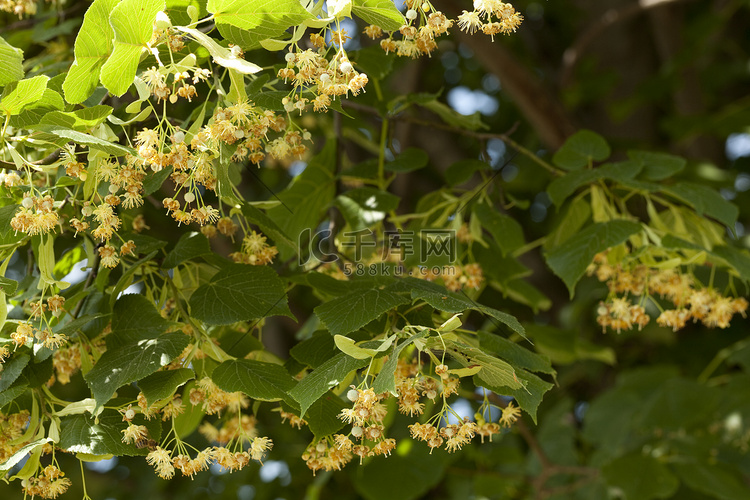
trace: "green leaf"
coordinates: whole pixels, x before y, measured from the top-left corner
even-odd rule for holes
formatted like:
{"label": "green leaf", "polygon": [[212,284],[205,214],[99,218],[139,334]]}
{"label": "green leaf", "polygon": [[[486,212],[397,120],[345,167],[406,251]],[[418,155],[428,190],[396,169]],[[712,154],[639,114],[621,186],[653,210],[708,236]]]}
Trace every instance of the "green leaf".
{"label": "green leaf", "polygon": [[5,390],[10,387],[21,374],[30,361],[30,357],[28,354],[18,353],[5,362],[2,366],[3,370],[0,374],[0,392]]}
{"label": "green leaf", "polygon": [[65,103],[61,95],[54,89],[46,88],[40,100],[26,106],[21,113],[12,117],[9,124],[18,128],[32,128],[37,125],[46,114],[64,109]]}
{"label": "green leaf", "polygon": [[0,207],[0,235],[5,236],[10,232],[11,227],[10,222],[15,215],[15,214],[20,207],[20,205],[15,204],[12,204]]}
{"label": "green leaf", "polygon": [[145,339],[108,349],[89,372],[84,377],[92,391],[92,395],[99,405],[103,405],[110,399],[117,389],[125,385],[139,380],[155,372],[160,368],[168,364],[183,351],[190,341],[191,337],[181,333],[166,333],[155,338]]}
{"label": "green leaf", "polygon": [[[642,405],[642,426],[655,429],[672,430],[699,428],[713,415],[722,398],[718,388],[708,386],[691,379],[675,378],[661,383],[655,394],[647,403]],[[698,392],[702,395],[700,405],[695,404],[695,396]]]}
{"label": "green leaf", "polygon": [[597,223],[587,227],[582,231],[546,253],[546,259],[547,263],[554,273],[562,279],[568,287],[572,299],[576,284],[583,275],[596,254],[624,242],[632,235],[642,230],[640,224],[624,220],[613,220],[608,222]]}
{"label": "green leaf", "polygon": [[244,357],[252,351],[259,351],[265,349],[262,342],[257,338],[253,336],[251,332],[243,332],[227,327],[220,330],[223,332],[217,337],[215,337],[228,355],[240,358]]}
{"label": "green leaf", "polygon": [[544,243],[544,249],[547,250],[554,248],[560,245],[565,241],[579,232],[583,226],[591,218],[591,204],[583,198],[578,197],[568,206],[561,220],[555,228],[547,237]]}
{"label": "green leaf", "polygon": [[263,266],[251,266],[240,264],[230,264],[218,273],[206,284],[199,287],[192,295],[189,302],[194,317],[210,324],[229,324],[241,321],[279,315],[293,317],[288,307],[284,284],[273,269]]}
{"label": "green leaf", "polygon": [[51,440],[48,438],[41,438],[43,439],[36,440],[22,447],[14,453],[4,462],[0,466],[0,477],[4,477],[6,472],[22,461],[27,455]]}
{"label": "green leaf", "polygon": [[94,92],[99,81],[100,69],[112,51],[113,38],[114,34],[109,22],[110,13],[120,0],[94,0],[84,15],[83,23],[76,38],[74,50],[75,60],[67,74],[63,86],[65,98],[69,103],[76,104],[83,102]]}
{"label": "green leaf", "polygon": [[168,329],[169,322],[161,316],[152,303],[144,295],[128,294],[120,297],[115,303],[113,308],[112,333],[107,336],[107,345],[109,349],[146,339],[151,339],[155,338]]}
{"label": "green leaf", "polygon": [[4,86],[10,83],[20,80],[24,75],[22,64],[23,58],[23,51],[10,45],[0,36],[0,86]]}
{"label": "green leaf", "polygon": [[260,66],[240,58],[233,57],[230,50],[220,45],[212,38],[198,30],[180,26],[174,28],[188,34],[209,51],[213,59],[213,61],[223,67],[235,70],[242,74],[252,74],[262,70]]}
{"label": "green leaf", "polygon": [[367,349],[357,346],[355,340],[341,335],[334,335],[334,343],[339,350],[352,357],[358,359],[366,359],[371,358],[378,353],[373,349]]}
{"label": "green leaf", "polygon": [[35,134],[34,138],[57,144],[59,142],[56,137],[64,139],[63,144],[72,141],[80,145],[85,145],[91,148],[103,151],[114,156],[121,156],[129,154],[135,155],[137,153],[131,148],[101,139],[94,136],[57,125],[40,125],[33,128],[36,130],[43,132],[43,134]]}
{"label": "green leaf", "polygon": [[506,393],[510,389],[518,389],[523,386],[516,376],[514,367],[508,363],[486,353],[482,350],[456,341],[433,339],[427,346],[436,347],[446,346],[445,351],[460,363],[465,368],[481,367],[476,377],[484,386],[502,394]]}
{"label": "green leaf", "polygon": [[360,328],[379,317],[384,313],[392,309],[409,302],[406,298],[391,291],[384,287],[356,291],[344,296],[338,297],[322,304],[313,310],[332,335],[344,335]]}
{"label": "green leaf", "polygon": [[341,211],[344,218],[354,232],[367,228],[384,219],[387,213],[396,209],[400,200],[396,195],[370,187],[363,187],[348,191],[336,198],[335,203]]}
{"label": "green leaf", "polygon": [[663,189],[663,191],[676,197],[688,205],[694,208],[699,215],[705,215],[713,218],[724,224],[733,231],[739,214],[738,207],[725,199],[715,190],[707,186],[688,182],[682,182],[675,185]]}
{"label": "green leaf", "polygon": [[386,54],[379,46],[373,45],[356,51],[352,55],[352,60],[356,62],[356,66],[371,78],[381,80],[388,76],[392,69],[395,58],[394,53]]}
{"label": "green leaf", "polygon": [[40,123],[74,130],[82,132],[91,129],[105,120],[112,112],[112,107],[104,105],[99,105],[69,112],[55,111],[46,114],[41,118]]}
{"label": "green leaf", "polygon": [[750,256],[747,252],[737,248],[729,246],[714,246],[711,253],[725,260],[738,274],[743,281],[750,281]]}
{"label": "green leaf", "polygon": [[284,401],[295,406],[295,402],[289,396],[290,391],[298,384],[281,365],[253,360],[243,359],[225,361],[213,370],[211,379],[223,390],[229,392],[241,391],[253,399],[263,401]]}
{"label": "green leaf", "polygon": [[14,295],[18,285],[17,281],[7,278],[3,276],[0,276],[0,291],[7,296],[12,296]]}
{"label": "green leaf", "polygon": [[604,161],[610,156],[610,148],[606,141],[600,135],[588,130],[580,130],[568,138],[560,149],[553,155],[553,161],[557,166],[566,170],[577,170],[585,168],[595,161]]}
{"label": "green leaf", "polygon": [[387,171],[403,173],[406,172],[410,172],[425,167],[430,159],[424,150],[417,148],[408,148],[400,153],[398,157],[394,160],[386,163],[384,167]]}
{"label": "green leaf", "polygon": [[500,291],[506,296],[514,301],[529,307],[536,313],[548,310],[552,304],[551,300],[540,290],[535,286],[523,279],[510,280],[506,283],[498,283]]}
{"label": "green leaf", "polygon": [[352,13],[367,23],[381,27],[384,31],[396,31],[406,22],[403,16],[392,1],[388,0],[353,0],[352,5]]}
{"label": "green leaf", "polygon": [[218,25],[229,24],[247,31],[253,35],[258,35],[264,38],[273,38],[283,31],[292,26],[298,25],[305,20],[313,17],[301,4],[298,0],[209,0],[206,9],[214,15],[214,19]]}
{"label": "green leaf", "polygon": [[45,89],[50,78],[45,75],[39,75],[32,78],[22,80],[10,84],[6,86],[0,99],[0,110],[3,114],[10,115],[17,115],[26,107],[42,99]]}
{"label": "green leaf", "polygon": [[67,336],[65,337],[70,337],[86,326],[91,322],[102,317],[108,316],[108,314],[102,313],[96,313],[94,314],[86,314],[66,323],[57,325],[54,329],[55,332]]}
{"label": "green leaf", "polygon": [[491,170],[492,168],[490,164],[476,159],[466,159],[464,160],[460,160],[450,165],[446,170],[444,175],[447,183],[451,186],[456,186],[468,181],[475,172],[483,170]]}
{"label": "green leaf", "polygon": [[378,394],[388,392],[395,395],[397,394],[395,380],[395,373],[397,366],[398,358],[401,351],[416,340],[425,337],[428,333],[427,329],[410,337],[400,344],[394,347],[387,360],[376,377],[372,386],[374,391]]}
{"label": "green leaf", "polygon": [[91,398],[85,398],[85,399],[78,401],[70,403],[62,409],[55,412],[55,416],[61,417],[69,415],[73,415],[82,414],[86,412],[93,414],[96,409],[96,401]]}
{"label": "green leaf", "polygon": [[503,256],[513,252],[523,246],[525,241],[522,227],[516,220],[505,214],[501,214],[491,207],[483,203],[474,206],[473,213],[476,214],[483,227],[490,233],[500,248]]}
{"label": "green leaf", "polygon": [[151,252],[150,254],[146,255],[128,267],[126,271],[122,273],[112,290],[112,294],[110,296],[110,304],[113,306],[119,295],[122,293],[132,284],[134,275],[141,270],[141,266],[145,266],[153,260],[157,252]]}
{"label": "green leaf", "polygon": [[[545,393],[552,389],[553,384],[545,381],[533,374],[521,369],[517,369],[514,373],[523,387],[516,389],[511,388],[503,389],[500,393],[514,397],[522,409],[527,412],[534,422],[537,423],[537,411]],[[480,384],[489,384],[495,380],[487,378],[486,371],[482,370],[475,378],[479,378]],[[491,384],[485,387],[492,388]]]}
{"label": "green leaf", "polygon": [[724,500],[746,500],[750,495],[750,489],[745,485],[737,474],[728,467],[720,464],[680,463],[672,463],[672,468],[682,481],[692,489],[713,498]]}
{"label": "green leaf", "polygon": [[468,310],[476,310],[498,320],[520,335],[525,337],[525,330],[514,316],[477,303],[464,294],[460,295],[449,291],[440,285],[427,281],[411,277],[407,277],[399,280],[399,288],[410,291],[412,299],[423,300],[436,309],[454,314]]}
{"label": "green leaf", "polygon": [[318,331],[313,334],[313,336],[297,344],[291,348],[290,355],[296,360],[304,365],[316,368],[334,356],[338,354],[333,338],[327,331]]}
{"label": "green leaf", "polygon": [[533,324],[525,324],[526,330],[533,341],[535,349],[542,355],[547,356],[554,364],[570,364],[576,361],[589,359],[605,363],[613,366],[616,360],[615,353],[611,348],[596,345],[583,338],[574,330],[564,330],[549,326]]}
{"label": "green leaf", "polygon": [[492,333],[479,331],[478,336],[480,341],[480,345],[483,350],[493,353],[512,364],[515,367],[522,368],[534,372],[539,372],[554,375],[556,372],[552,367],[549,359],[538,354],[532,352],[516,343]]}
{"label": "green leaf", "polygon": [[618,458],[602,468],[602,472],[608,484],[623,491],[627,500],[648,500],[656,498],[670,498],[675,493],[679,486],[679,482],[667,467],[653,457],[639,454],[631,454]]}
{"label": "green leaf", "polygon": [[158,172],[151,173],[145,178],[143,183],[144,195],[152,194],[158,190],[173,171],[173,167],[167,167],[169,168],[164,168]]}
{"label": "green leaf", "polygon": [[304,415],[311,406],[317,400],[331,389],[339,385],[347,376],[351,372],[368,364],[368,360],[359,360],[342,353],[333,357],[310,373],[295,387],[288,394],[300,404],[301,413]]}
{"label": "green leaf", "polygon": [[400,201],[399,197],[388,192],[370,187],[362,187],[349,190],[344,195],[351,199],[364,208],[380,211],[389,211],[396,210]]}
{"label": "green leaf", "polygon": [[628,151],[628,158],[642,166],[640,178],[650,181],[658,181],[666,179],[683,170],[686,164],[686,160],[680,157],[668,154],[634,150],[636,151]]}
{"label": "green leaf", "polygon": [[229,42],[240,47],[245,51],[260,48],[260,42],[270,37],[277,38],[281,36],[285,36],[285,31],[280,29],[270,34],[267,31],[262,34],[248,32],[231,24],[222,24],[217,25],[220,35]]}
{"label": "green leaf", "polygon": [[305,229],[315,230],[326,211],[335,194],[335,180],[334,176],[336,143],[332,140],[328,140],[324,148],[319,154],[312,158],[303,172],[294,179],[289,187],[278,194],[278,198],[282,201],[282,205],[267,210],[268,217],[277,223],[281,230],[294,241],[298,241]]}
{"label": "green leaf", "polygon": [[[92,455],[136,456],[148,454],[148,448],[139,449],[133,444],[122,443],[123,431],[129,424],[123,421],[122,415],[115,410],[104,410],[104,412],[96,418],[90,415],[82,414],[62,417],[60,427],[60,440],[57,446],[71,453],[82,453]],[[146,421],[142,415],[136,415],[133,424],[146,426],[152,439],[159,439],[161,432],[161,424],[158,420]]]}
{"label": "green leaf", "polygon": [[322,438],[330,435],[338,431],[344,426],[344,422],[338,417],[341,412],[341,410],[349,406],[346,402],[330,391],[313,403],[304,415],[305,420],[308,422],[308,426],[316,438]]}
{"label": "green leaf", "polygon": [[197,232],[184,233],[180,238],[172,251],[168,253],[163,262],[162,267],[166,269],[171,269],[184,262],[206,254],[211,254],[211,249],[208,239],[202,234]]}
{"label": "green leaf", "polygon": [[13,385],[4,391],[0,391],[0,410],[6,405],[17,398],[25,392],[28,387],[28,383],[19,383],[20,384]]}
{"label": "green leaf", "polygon": [[275,243],[277,247],[286,247],[287,251],[295,253],[298,251],[296,243],[270,218],[262,211],[248,203],[244,203],[241,208],[242,213],[249,222],[255,225],[268,237]]}
{"label": "green leaf", "polygon": [[139,381],[138,386],[143,393],[149,405],[153,405],[156,401],[167,398],[174,394],[178,387],[195,377],[194,370],[187,368],[182,368],[174,370],[159,371]]}
{"label": "green leaf", "polygon": [[616,180],[614,181],[624,182],[634,178],[643,168],[642,164],[631,161],[611,163],[603,165],[595,169],[590,169],[573,171],[555,179],[551,182],[547,189],[550,198],[557,207],[561,206],[567,198],[571,195],[580,187],[601,179]]}
{"label": "green leaf", "polygon": [[112,53],[101,68],[100,81],[115,96],[122,96],[134,82],[141,53],[145,49],[152,36],[156,14],[165,8],[165,0],[123,0],[112,9],[108,19],[114,33],[114,41]]}
{"label": "green leaf", "polygon": [[94,397],[99,405],[107,401],[117,389],[123,385],[139,380],[153,373],[179,355],[189,342],[190,337],[180,333],[162,334],[170,324],[156,310],[153,304],[145,296],[131,294],[122,296],[118,299],[113,308],[112,333],[106,337],[107,350],[92,369],[84,377],[92,391]]}

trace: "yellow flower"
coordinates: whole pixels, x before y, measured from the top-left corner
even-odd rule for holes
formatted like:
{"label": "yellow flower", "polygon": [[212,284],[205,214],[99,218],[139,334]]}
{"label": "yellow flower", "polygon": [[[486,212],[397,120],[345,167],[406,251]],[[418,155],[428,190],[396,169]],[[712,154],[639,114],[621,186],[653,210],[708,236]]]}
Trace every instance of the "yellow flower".
{"label": "yellow flower", "polygon": [[516,421],[517,421],[521,414],[520,408],[514,406],[512,402],[509,402],[507,406],[502,409],[502,414],[500,418],[500,424],[504,427],[509,427]]}
{"label": "yellow flower", "polygon": [[98,249],[99,254],[101,259],[101,264],[105,267],[109,268],[113,268],[117,266],[119,262],[119,258],[117,255],[115,247],[110,245],[106,245]]}
{"label": "yellow flower", "polygon": [[261,462],[262,464],[262,459],[266,451],[271,449],[273,447],[273,443],[271,439],[264,437],[258,437],[253,440],[250,449],[250,454],[253,459]]}
{"label": "yellow flower", "polygon": [[139,441],[148,437],[148,431],[146,427],[141,425],[129,425],[127,428],[121,431],[124,434],[122,438],[122,442],[128,444],[135,443]]}

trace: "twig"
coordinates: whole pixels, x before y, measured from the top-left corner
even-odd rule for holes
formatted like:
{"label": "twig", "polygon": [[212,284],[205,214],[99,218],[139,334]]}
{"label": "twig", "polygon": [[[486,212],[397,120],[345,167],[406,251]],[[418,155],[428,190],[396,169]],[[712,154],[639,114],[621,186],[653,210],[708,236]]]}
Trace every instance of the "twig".
{"label": "twig", "polygon": [[[42,159],[32,162],[28,164],[40,166],[50,165],[54,163],[59,159],[63,149],[57,149],[46,157]],[[14,163],[0,160],[0,168],[11,170],[21,170]]]}
{"label": "twig", "polygon": [[[518,124],[515,124],[507,133],[494,133],[478,132],[448,125],[435,121],[431,121],[423,120],[403,113],[387,117],[392,120],[405,121],[423,126],[446,131],[475,138],[479,140],[498,139],[508,144],[519,152],[547,170],[554,175],[561,175],[563,172],[541,159],[532,152],[522,146],[507,135],[514,131]],[[376,108],[349,101],[343,101],[342,105],[351,109],[381,117],[380,113]]]}

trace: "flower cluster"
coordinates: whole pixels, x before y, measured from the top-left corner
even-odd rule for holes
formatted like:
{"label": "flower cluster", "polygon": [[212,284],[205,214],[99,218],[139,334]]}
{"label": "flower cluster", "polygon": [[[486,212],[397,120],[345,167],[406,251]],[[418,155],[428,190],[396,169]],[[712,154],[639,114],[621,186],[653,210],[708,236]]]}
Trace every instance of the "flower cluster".
{"label": "flower cluster", "polygon": [[471,12],[464,10],[458,19],[458,23],[461,30],[471,34],[481,30],[484,34],[492,36],[493,41],[495,35],[500,33],[505,34],[509,34],[516,31],[524,19],[514,8],[511,4],[495,0],[474,0],[473,4],[474,8]]}
{"label": "flower cluster", "polygon": [[82,344],[76,344],[56,350],[53,355],[53,366],[55,370],[55,376],[57,381],[64,385],[69,383],[71,376],[78,372],[81,367],[81,352]]}
{"label": "flower cluster", "polygon": [[68,340],[64,334],[54,333],[47,329],[35,329],[30,323],[24,322],[20,322],[17,326],[15,331],[10,334],[11,338],[17,347],[27,345],[31,345],[35,340],[40,344],[50,349],[54,349],[64,344]]}
{"label": "flower cluster", "polygon": [[[221,427],[205,422],[199,427],[199,431],[212,445],[196,452],[194,458],[178,436],[164,444],[160,444],[150,440],[145,426],[130,423],[136,412],[131,406],[124,410],[123,420],[129,421],[128,427],[122,431],[122,442],[135,444],[141,448],[144,442],[151,449],[146,458],[147,463],[153,466],[157,475],[163,479],[171,479],[178,469],[184,476],[191,477],[201,471],[206,470],[214,461],[230,472],[243,469],[252,459],[261,462],[267,452],[274,445],[270,438],[258,436],[257,421],[254,417],[242,414],[241,410],[249,406],[249,400],[241,393],[229,393],[218,388],[210,378],[206,377],[197,382],[196,386],[186,395],[193,406],[202,405],[202,410],[208,414],[217,414],[226,408],[227,412],[221,420]],[[159,413],[162,413],[162,420],[173,417],[183,409],[180,396],[173,397],[168,403],[160,402],[148,406],[145,398],[141,392],[137,400],[141,413],[149,420]],[[171,442],[176,442],[174,449],[168,449]]]}
{"label": "flower cluster", "polygon": [[16,232],[20,231],[31,236],[41,234],[45,234],[53,230],[59,224],[59,216],[55,209],[56,204],[53,198],[48,195],[42,197],[38,197],[25,192],[21,205],[10,222],[11,227]]}
{"label": "flower cluster", "polygon": [[[278,76],[286,82],[290,80],[296,90],[302,90],[313,89],[316,96],[311,101],[315,111],[327,111],[328,107],[337,96],[348,96],[349,92],[356,96],[362,91],[368,82],[368,78],[366,74],[356,71],[343,48],[343,44],[348,37],[344,30],[331,32],[330,44],[326,44],[324,34],[313,34],[309,39],[316,49],[302,50],[298,48],[296,52],[290,52],[285,55],[286,66],[278,71]],[[286,112],[298,111],[303,112],[309,100],[294,93],[293,99],[285,99],[284,104]],[[335,55],[328,59],[327,55],[333,47]]]}
{"label": "flower cluster", "polygon": [[16,413],[6,414],[0,413],[0,463],[4,463],[27,443],[20,440],[29,421],[30,415],[29,410],[23,410]]}
{"label": "flower cluster", "polygon": [[40,475],[32,477],[24,481],[23,486],[24,493],[33,497],[37,496],[47,499],[54,499],[66,492],[72,483],[59,468],[53,465],[48,465],[42,471]]}
{"label": "flower cluster", "polygon": [[461,447],[471,442],[477,431],[477,423],[465,419],[459,424],[449,424],[439,428],[429,422],[425,424],[416,423],[409,426],[410,432],[413,438],[419,440],[426,442],[431,449],[431,451],[441,446],[445,443],[446,451],[451,452],[461,449]]}
{"label": "flower cluster", "polygon": [[484,281],[483,269],[479,263],[469,263],[464,265],[451,265],[440,268],[428,268],[422,272],[418,270],[414,270],[413,275],[430,281],[434,281],[441,279],[448,290],[455,292],[465,289],[479,289],[482,285]]}
{"label": "flower cluster", "polygon": [[290,426],[295,427],[298,429],[301,429],[302,425],[308,425],[307,421],[292,413],[284,411],[283,409],[279,408],[280,415],[283,423],[284,423],[288,420]]}
{"label": "flower cluster", "polygon": [[[727,328],[734,314],[741,314],[744,318],[749,302],[743,298],[726,297],[713,288],[700,285],[690,274],[683,273],[678,269],[654,269],[641,264],[627,266],[620,264],[613,265],[609,263],[606,251],[595,256],[594,261],[588,268],[588,274],[596,276],[598,280],[605,282],[610,290],[610,298],[599,305],[597,321],[605,330],[609,328],[619,332],[637,327],[641,329],[651,321],[643,306],[648,298],[662,310],[656,321],[661,327],[669,327],[676,331],[684,328],[691,319],[710,328]],[[664,309],[655,300],[656,296],[671,303],[675,308]],[[630,297],[641,297],[639,304],[632,304]]]}
{"label": "flower cluster", "polygon": [[241,251],[232,253],[228,256],[235,262],[252,265],[265,265],[270,264],[278,253],[277,247],[269,245],[266,241],[266,237],[252,230],[243,239]]}
{"label": "flower cluster", "polygon": [[341,411],[339,418],[348,424],[352,424],[350,435],[361,443],[356,446],[347,436],[337,437],[337,446],[360,457],[360,461],[366,456],[389,455],[396,445],[396,440],[385,437],[383,421],[387,413],[387,407],[380,401],[387,395],[383,394],[376,394],[372,388],[358,389],[352,387],[347,393],[347,397],[353,404],[353,408],[346,408]]}
{"label": "flower cluster", "polygon": [[[399,28],[400,39],[394,39],[394,33],[389,33],[389,37],[380,41],[380,46],[386,53],[395,52],[398,56],[414,58],[424,55],[430,56],[437,47],[436,38],[447,33],[453,24],[453,20],[449,19],[441,11],[436,11],[429,1],[419,0],[407,0],[406,23]],[[382,30],[376,26],[372,25],[365,29],[365,34],[374,40],[384,35]]]}
{"label": "flower cluster", "polygon": [[204,377],[197,383],[195,388],[191,389],[189,396],[190,403],[194,406],[201,405],[203,410],[209,415],[218,414],[227,407],[231,413],[238,413],[243,409],[248,407],[250,401],[240,392],[235,392],[229,393],[221,389],[208,377]]}
{"label": "flower cluster", "polygon": [[339,434],[332,440],[328,438],[309,444],[302,456],[308,467],[314,474],[319,470],[330,471],[339,470],[352,460],[354,452],[362,453],[366,454],[361,446],[355,446],[350,439],[346,436]]}
{"label": "flower cluster", "polygon": [[37,4],[36,0],[0,0],[0,11],[2,11],[14,14],[21,18],[25,16],[30,16],[36,14],[37,10]]}
{"label": "flower cluster", "polygon": [[[152,95],[159,101],[167,100],[174,105],[180,97],[186,99],[190,102],[198,95],[195,85],[209,78],[212,74],[209,70],[183,64],[170,66],[151,67],[143,73],[142,77]],[[168,38],[172,50],[181,50],[182,38],[178,35],[169,33]],[[194,56],[185,58],[194,62]]]}
{"label": "flower cluster", "polygon": [[629,330],[636,326],[640,330],[649,323],[650,318],[646,313],[644,307],[640,305],[632,305],[628,299],[618,297],[606,302],[601,303],[598,309],[597,321],[603,328],[605,332],[607,327],[619,333],[624,330]]}
{"label": "flower cluster", "polygon": [[[425,406],[420,400],[424,397],[434,402],[439,396],[442,400],[442,409],[423,423],[419,422],[409,425],[410,434],[415,439],[423,441],[432,449],[444,446],[448,452],[459,450],[478,434],[484,439],[500,432],[502,427],[509,427],[520,417],[520,409],[510,403],[503,409],[499,423],[487,422],[481,417],[491,405],[485,400],[476,416],[477,422],[460,418],[446,401],[450,396],[458,393],[460,378],[452,374],[447,365],[441,363],[435,367],[436,377],[421,374],[421,366],[415,361],[408,363],[399,358],[395,374],[398,412],[413,417],[423,414]],[[383,422],[387,414],[387,406],[384,401],[390,394],[376,394],[372,388],[362,389],[353,387],[345,394],[354,405],[350,408],[345,408],[339,416],[345,423],[353,425],[348,435],[340,434],[333,436],[333,446],[327,439],[312,443],[303,456],[311,470],[337,470],[356,455],[362,460],[366,456],[387,455],[396,447],[396,440],[386,437]],[[459,420],[456,424],[447,423],[452,416]]]}
{"label": "flower cluster", "polygon": [[199,472],[206,470],[214,461],[230,472],[240,470],[250,463],[250,459],[261,462],[267,451],[271,449],[273,444],[269,438],[263,437],[258,437],[253,439],[248,450],[233,451],[226,447],[208,447],[198,452],[193,459],[185,449],[176,454],[160,446],[156,446],[146,457],[147,463],[153,466],[157,475],[161,478],[167,480],[172,478],[178,469],[183,475],[191,477]]}

